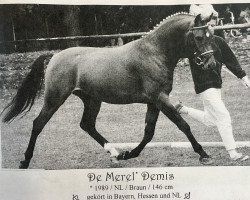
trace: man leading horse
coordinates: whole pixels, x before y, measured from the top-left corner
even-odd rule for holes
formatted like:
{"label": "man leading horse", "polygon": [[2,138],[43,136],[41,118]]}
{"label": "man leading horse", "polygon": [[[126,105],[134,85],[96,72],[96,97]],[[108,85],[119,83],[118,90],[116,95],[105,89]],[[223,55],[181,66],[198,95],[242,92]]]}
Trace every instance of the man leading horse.
{"label": "man leading horse", "polygon": [[[222,82],[221,73],[222,65],[225,64],[228,69],[238,78],[241,79],[242,83],[248,88],[250,87],[250,82],[248,77],[245,72],[241,67],[236,57],[230,48],[225,41],[225,40],[218,36],[214,36],[214,41],[213,48],[215,52],[214,54],[216,61],[216,66],[209,66],[209,68],[204,70],[202,63],[198,63],[195,59],[191,57],[189,58],[191,71],[195,87],[196,93],[200,95],[203,101],[204,111],[202,111],[179,104],[175,105],[180,114],[186,114],[192,118],[197,120],[208,126],[215,126],[217,127],[225,147],[228,152],[231,159],[235,161],[236,160],[245,160],[249,159],[249,155],[244,155],[236,151],[236,144],[233,136],[233,132],[230,114],[225,106],[224,102],[222,101],[221,94]],[[190,8],[191,13],[196,15],[201,14],[205,18],[211,14],[211,13],[215,13],[215,16],[218,16],[218,13],[212,9],[211,5],[207,6],[203,5],[201,7],[192,5]],[[213,26],[216,20],[211,20],[208,24],[209,26]]]}
{"label": "man leading horse", "polygon": [[[108,152],[113,160],[125,160],[137,157],[145,147],[153,138],[156,124],[160,110],[186,135],[193,148],[194,152],[198,153],[200,157],[199,159],[202,164],[211,164],[211,159],[196,140],[188,124],[180,115],[170,101],[169,96],[172,89],[174,69],[179,59],[189,57],[194,49],[203,55],[201,59],[205,66],[212,66],[216,64],[212,51],[212,43],[213,39],[212,34],[206,25],[207,21],[202,19],[200,15],[196,16],[185,13],[177,13],[165,19],[150,32],[142,38],[137,40],[115,48],[76,47],[67,49],[55,54],[42,55],[35,60],[31,67],[31,70],[18,90],[16,95],[6,108],[6,112],[3,118],[3,122],[9,122],[27,109],[29,110],[34,103],[35,98],[43,83],[45,76],[45,82],[44,103],[41,111],[34,121],[30,139],[25,155],[25,159],[20,162],[20,168],[28,168],[33,155],[37,139],[44,127],[53,115],[71,94],[78,96],[84,102],[84,109],[80,126],[85,131]],[[145,121],[145,127],[144,136],[139,145],[132,150],[119,152],[96,130],[96,119],[101,107],[102,102],[117,104],[142,103],[147,104],[147,111]],[[49,63],[44,75],[44,60],[48,57],[52,57]]]}

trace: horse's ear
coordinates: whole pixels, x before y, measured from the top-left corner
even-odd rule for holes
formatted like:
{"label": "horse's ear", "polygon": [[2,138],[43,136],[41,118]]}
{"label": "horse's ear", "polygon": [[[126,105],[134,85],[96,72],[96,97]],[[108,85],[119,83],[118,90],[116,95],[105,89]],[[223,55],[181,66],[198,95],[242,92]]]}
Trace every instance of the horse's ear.
{"label": "horse's ear", "polygon": [[194,22],[194,26],[199,26],[202,20],[201,15],[202,14],[198,14],[195,18]]}
{"label": "horse's ear", "polygon": [[206,21],[208,22],[211,21],[211,20],[213,16],[213,12]]}

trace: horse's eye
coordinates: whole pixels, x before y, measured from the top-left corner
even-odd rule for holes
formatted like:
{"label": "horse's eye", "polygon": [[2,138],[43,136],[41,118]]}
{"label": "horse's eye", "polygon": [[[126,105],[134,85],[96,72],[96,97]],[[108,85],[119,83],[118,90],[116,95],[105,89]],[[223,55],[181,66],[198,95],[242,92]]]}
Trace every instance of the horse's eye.
{"label": "horse's eye", "polygon": [[194,38],[196,39],[196,40],[200,42],[204,39],[203,38],[202,36],[198,36]]}

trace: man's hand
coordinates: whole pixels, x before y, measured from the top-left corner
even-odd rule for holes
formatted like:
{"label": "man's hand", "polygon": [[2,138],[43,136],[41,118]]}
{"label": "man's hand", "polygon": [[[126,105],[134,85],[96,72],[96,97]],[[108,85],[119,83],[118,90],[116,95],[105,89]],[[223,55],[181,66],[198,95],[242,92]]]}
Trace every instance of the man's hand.
{"label": "man's hand", "polygon": [[250,88],[250,81],[248,77],[249,76],[244,76],[241,80],[242,84],[247,88]]}

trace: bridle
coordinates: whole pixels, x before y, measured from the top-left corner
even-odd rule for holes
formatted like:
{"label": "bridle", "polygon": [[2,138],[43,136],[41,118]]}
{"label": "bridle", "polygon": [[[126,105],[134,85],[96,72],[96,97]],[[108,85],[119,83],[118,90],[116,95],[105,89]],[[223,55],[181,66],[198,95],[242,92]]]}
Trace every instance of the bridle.
{"label": "bridle", "polygon": [[[209,54],[209,58],[214,54],[214,50],[209,50],[207,51],[202,53],[194,52],[194,61],[196,65],[200,66],[205,64],[204,62],[204,58],[206,58]],[[204,29],[208,29],[212,26],[208,25],[204,25],[202,26],[194,27],[189,30],[193,32],[195,30]]]}
{"label": "bridle", "polygon": [[203,57],[207,57],[205,56],[210,55],[209,57],[210,57],[214,54],[214,50],[210,50],[205,52],[204,52],[200,54],[199,55],[196,51],[194,54],[194,61],[196,65],[201,66],[199,65],[204,65],[205,64],[203,60],[205,60],[201,58]]}

